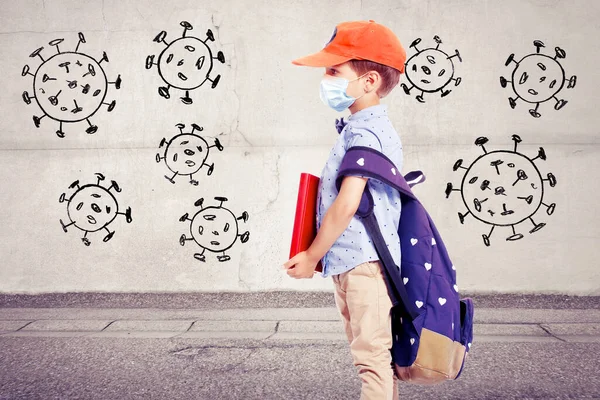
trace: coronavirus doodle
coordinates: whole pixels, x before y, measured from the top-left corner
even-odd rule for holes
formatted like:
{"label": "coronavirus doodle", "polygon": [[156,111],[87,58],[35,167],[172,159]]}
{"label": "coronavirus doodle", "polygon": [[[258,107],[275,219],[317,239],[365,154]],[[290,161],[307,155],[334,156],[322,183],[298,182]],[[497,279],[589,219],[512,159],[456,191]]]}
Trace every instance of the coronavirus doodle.
{"label": "coronavirus doodle", "polygon": [[146,69],[151,69],[153,65],[157,65],[160,77],[168,86],[159,86],[158,91],[159,95],[167,99],[170,98],[170,88],[185,90],[185,96],[180,98],[184,104],[192,104],[193,100],[189,95],[189,91],[196,89],[203,85],[206,81],[211,81],[213,90],[218,84],[222,75],[217,75],[214,79],[210,78],[214,59],[224,63],[225,59],[223,54],[220,50],[214,58],[213,52],[205,42],[209,41],[214,42],[215,38],[212,31],[208,29],[205,40],[190,36],[186,36],[187,31],[194,29],[188,21],[183,21],[179,24],[184,28],[182,37],[169,43],[165,41],[167,33],[163,30],[154,38],[154,42],[163,43],[166,47],[158,57],[158,62],[155,62],[155,55],[149,55],[146,60]]}
{"label": "coronavirus doodle", "polygon": [[115,99],[109,103],[105,102],[108,85],[113,84],[117,90],[121,85],[121,79],[120,74],[114,82],[109,82],[100,63],[109,61],[105,51],[99,61],[79,51],[79,45],[86,42],[84,35],[80,31],[78,44],[73,52],[61,52],[59,46],[65,40],[61,38],[53,40],[48,44],[56,48],[57,53],[47,59],[42,56],[43,46],[30,53],[31,58],[38,57],[43,61],[34,74],[30,72],[30,65],[25,65],[22,71],[22,76],[33,75],[33,93],[23,92],[22,97],[25,103],[29,105],[34,98],[44,114],[40,116],[33,116],[34,125],[39,129],[42,118],[47,117],[60,123],[56,135],[62,139],[65,135],[63,131],[63,123],[72,123],[86,120],[88,124],[87,133],[92,134],[98,130],[97,126],[92,124],[90,117],[96,113],[102,105],[106,105],[109,112],[113,110],[116,103]]}
{"label": "coronavirus doodle", "polygon": [[69,189],[77,188],[76,192],[67,200],[65,193],[61,194],[59,203],[68,202],[67,211],[70,223],[66,224],[61,219],[60,222],[64,232],[67,232],[68,226],[73,226],[85,232],[82,241],[87,247],[91,243],[87,237],[87,233],[105,230],[107,233],[103,240],[105,242],[109,241],[113,236],[115,232],[108,229],[108,225],[113,222],[117,215],[125,215],[127,223],[132,223],[131,210],[129,206],[124,213],[120,212],[117,200],[111,192],[112,188],[117,192],[121,192],[119,185],[113,180],[108,190],[100,185],[100,182],[105,180],[104,174],[96,173],[97,179],[96,184],[79,185],[78,179],[70,185]]}
{"label": "coronavirus doodle", "polygon": [[422,92],[415,97],[421,103],[425,102],[423,97],[424,93],[430,93],[441,92],[441,98],[446,96],[452,91],[445,88],[454,80],[454,86],[458,86],[461,82],[461,77],[454,78],[455,68],[452,58],[457,57],[460,62],[463,62],[458,50],[455,50],[455,54],[450,56],[439,48],[443,41],[437,35],[433,38],[436,43],[436,47],[427,48],[423,50],[418,50],[417,45],[421,43],[421,38],[418,38],[411,43],[410,47],[415,49],[417,53],[407,60],[405,65],[406,77],[411,85],[410,87],[403,83],[401,85],[407,95],[410,95],[411,90],[415,89]]}
{"label": "coronavirus doodle", "polygon": [[544,149],[540,146],[537,156],[531,159],[517,151],[518,144],[523,140],[517,135],[513,135],[514,150],[507,150],[487,151],[484,146],[489,140],[485,137],[476,138],[475,144],[483,149],[484,154],[478,157],[468,168],[463,166],[463,159],[457,160],[453,167],[454,172],[465,168],[465,174],[462,180],[460,189],[455,189],[452,183],[447,183],[445,193],[447,199],[453,191],[460,191],[464,204],[468,210],[465,214],[458,212],[460,223],[464,223],[465,217],[470,214],[479,221],[492,226],[490,232],[482,235],[485,246],[490,246],[490,238],[496,226],[511,227],[513,233],[505,239],[509,241],[515,241],[523,238],[523,234],[516,231],[514,226],[528,220],[533,226],[528,233],[533,233],[543,228],[547,224],[534,222],[533,216],[544,205],[547,215],[552,215],[555,210],[556,203],[546,204],[543,199],[544,195],[545,181],[551,187],[555,186],[557,182],[555,176],[550,172],[544,179],[534,162],[536,159],[546,160],[546,154]]}
{"label": "coronavirus doodle", "polygon": [[194,203],[196,207],[202,207],[190,220],[188,212],[179,219],[182,222],[190,222],[190,229],[191,237],[187,238],[184,233],[180,239],[181,247],[185,245],[186,241],[193,241],[202,248],[202,252],[193,254],[197,260],[205,262],[205,250],[216,253],[222,253],[216,257],[221,262],[230,260],[230,256],[224,253],[233,246],[239,236],[241,243],[246,243],[249,239],[249,231],[240,234],[239,220],[247,222],[249,215],[245,210],[240,217],[236,217],[232,212],[223,206],[223,202],[228,200],[224,197],[215,197],[215,199],[221,203],[217,206],[203,207],[203,197]]}
{"label": "coronavirus doodle", "polygon": [[209,145],[203,137],[194,133],[195,131],[202,132],[203,128],[194,123],[191,124],[192,128],[191,132],[187,133],[182,132],[186,125],[180,123],[176,125],[181,132],[168,141],[164,138],[160,141],[159,148],[165,147],[161,156],[160,152],[156,154],[156,162],[160,163],[162,159],[173,174],[172,176],[165,175],[165,178],[174,184],[176,175],[188,176],[191,184],[197,186],[199,182],[193,178],[193,174],[197,173],[202,167],[207,166],[207,175],[212,175],[214,168],[214,164],[208,164],[207,161],[211,148],[216,147],[220,152],[224,149],[217,137],[214,140],[214,145]]}
{"label": "coronavirus doodle", "polygon": [[512,62],[516,64],[510,81],[501,76],[500,81],[501,87],[506,88],[509,82],[516,95],[515,98],[509,96],[509,104],[513,110],[516,106],[518,98],[530,104],[535,104],[535,108],[529,109],[529,114],[537,119],[542,115],[537,111],[541,103],[554,99],[555,101],[554,109],[559,110],[567,104],[566,100],[557,98],[557,94],[563,89],[565,82],[567,82],[567,88],[574,88],[578,78],[574,75],[567,81],[563,67],[558,60],[566,58],[566,52],[559,47],[555,47],[555,56],[551,57],[540,53],[540,49],[545,47],[544,43],[536,39],[533,43],[536,48],[536,53],[530,54],[524,57],[518,62],[514,59],[515,53],[511,54],[506,61],[505,66],[509,66]]}

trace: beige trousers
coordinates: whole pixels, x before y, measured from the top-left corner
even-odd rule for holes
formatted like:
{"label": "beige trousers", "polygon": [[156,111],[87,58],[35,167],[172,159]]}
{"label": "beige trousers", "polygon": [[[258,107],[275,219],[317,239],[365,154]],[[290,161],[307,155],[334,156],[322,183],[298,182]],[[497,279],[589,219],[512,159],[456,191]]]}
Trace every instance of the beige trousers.
{"label": "beige trousers", "polygon": [[362,383],[360,400],[398,400],[397,380],[393,372],[391,353],[392,342],[390,310],[392,306],[381,270],[382,266],[379,261],[362,263],[349,271],[332,277],[335,287],[335,301],[343,319],[345,329],[354,363]]}

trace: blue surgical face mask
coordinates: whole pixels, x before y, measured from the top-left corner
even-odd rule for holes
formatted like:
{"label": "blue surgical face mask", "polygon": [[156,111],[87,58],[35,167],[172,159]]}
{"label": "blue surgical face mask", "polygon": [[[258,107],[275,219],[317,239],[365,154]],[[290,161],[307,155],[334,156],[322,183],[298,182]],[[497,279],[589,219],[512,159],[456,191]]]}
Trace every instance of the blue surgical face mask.
{"label": "blue surgical face mask", "polygon": [[349,83],[359,79],[366,75],[366,73],[351,81],[341,77],[323,78],[320,85],[320,98],[324,104],[339,112],[346,110],[348,108],[358,99],[348,95],[346,91]]}

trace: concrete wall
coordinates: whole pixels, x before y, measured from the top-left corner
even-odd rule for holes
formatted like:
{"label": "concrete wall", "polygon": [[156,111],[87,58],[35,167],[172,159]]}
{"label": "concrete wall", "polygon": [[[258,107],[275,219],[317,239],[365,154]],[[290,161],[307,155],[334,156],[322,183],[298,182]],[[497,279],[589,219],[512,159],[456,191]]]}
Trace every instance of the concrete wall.
{"label": "concrete wall", "polygon": [[[321,104],[317,91],[322,70],[292,66],[291,59],[316,51],[329,39],[336,23],[344,20],[373,19],[392,28],[407,47],[417,38],[422,38],[420,48],[432,47],[434,34],[442,38],[440,49],[452,55],[457,48],[464,62],[455,59],[455,76],[463,80],[447,97],[426,93],[424,105],[399,87],[384,100],[404,144],[405,172],[419,168],[427,173],[427,182],[415,189],[438,225],[458,270],[459,284],[464,291],[600,294],[600,269],[597,263],[600,218],[594,196],[600,191],[598,90],[600,86],[599,3],[594,0],[496,0],[292,1],[157,1],[3,0],[0,16],[0,101],[2,113],[0,124],[0,292],[131,291],[182,291],[331,290],[330,279],[290,280],[279,267],[287,259],[299,172],[318,174],[337,135],[332,123],[339,115]],[[544,203],[557,205],[552,216],[541,209],[533,217],[536,223],[545,222],[547,226],[531,235],[529,220],[514,227],[526,237],[514,242],[504,240],[512,233],[510,227],[496,227],[487,248],[481,238],[491,227],[468,216],[462,225],[456,213],[467,211],[458,191],[446,199],[444,193],[447,181],[459,187],[465,170],[452,171],[453,163],[461,157],[467,166],[484,152],[472,143],[479,135],[490,138],[486,150],[513,150],[512,134],[521,135],[518,151],[533,159],[542,145],[548,160],[534,160],[542,175],[552,172],[559,182],[554,188],[544,182]],[[24,91],[34,97],[33,75],[20,76],[26,63],[34,75],[42,60],[28,55],[41,46],[45,60],[57,52],[48,42],[61,37],[60,51],[74,51],[81,31],[86,36],[78,51],[99,60],[105,50],[110,61],[100,63],[110,82],[121,74],[121,90],[109,84],[105,102],[117,101],[111,113],[105,104],[89,119],[99,130],[87,135],[88,122],[63,123],[64,139],[56,136],[60,124],[45,116],[36,129],[31,117],[44,115],[34,99],[29,106],[21,99]],[[185,93],[172,88],[168,100],[158,95],[158,87],[164,85],[155,66],[145,69],[146,56],[160,53],[166,46],[151,40],[164,29],[167,43],[181,36],[183,19],[195,28],[186,34],[205,40],[209,28],[216,40],[206,42],[213,52],[223,51],[226,63],[215,61],[210,76],[222,75],[217,88],[210,89],[210,82],[190,92],[194,104],[186,105],[179,100]],[[566,51],[566,59],[559,59],[568,78],[577,74],[577,86],[557,93],[569,103],[557,112],[553,99],[540,105],[541,118],[529,116],[530,105],[519,99],[514,110],[508,104],[512,89],[500,87],[499,76],[510,78],[516,64],[505,67],[506,58],[513,52],[517,61],[533,52],[536,38],[547,44],[540,52],[554,57],[557,45]],[[196,213],[195,200],[205,198],[204,207],[218,206],[215,195],[229,198],[223,205],[239,218],[247,210],[248,222],[240,221],[240,233],[251,232],[248,243],[237,242],[226,252],[232,260],[219,262],[215,253],[207,252],[204,264],[192,256],[202,249],[191,241],[180,247],[180,235],[190,235],[190,222],[178,222],[183,213]],[[120,215],[108,226],[116,234],[104,243],[106,231],[87,234],[91,246],[82,243],[84,232],[71,225],[64,234],[59,221],[70,223],[66,202],[58,202],[63,192],[67,200],[76,192],[68,186],[77,179],[81,185],[97,183],[95,173],[103,173],[105,189],[115,179],[122,191],[112,190],[122,211],[131,206],[132,222]],[[170,174],[165,163],[154,161],[162,138],[170,139],[179,132],[176,123],[198,124],[210,145],[217,136],[225,149],[211,149],[207,163],[214,163],[214,172],[208,177],[206,165],[196,176],[198,187],[180,175],[173,184],[163,177]],[[49,92],[39,100],[50,110]]]}

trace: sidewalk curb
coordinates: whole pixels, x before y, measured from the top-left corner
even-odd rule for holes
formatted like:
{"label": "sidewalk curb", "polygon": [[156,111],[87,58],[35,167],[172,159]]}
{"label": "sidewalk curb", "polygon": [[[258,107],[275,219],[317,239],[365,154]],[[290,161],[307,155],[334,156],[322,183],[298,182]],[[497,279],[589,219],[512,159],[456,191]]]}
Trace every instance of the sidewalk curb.
{"label": "sidewalk curb", "polygon": [[[327,308],[243,308],[211,310],[207,309],[157,309],[141,308],[137,309],[91,308],[0,308],[0,321],[24,320],[28,321],[39,320],[150,320],[189,320],[268,321],[300,321],[304,320],[317,321],[340,321],[339,313],[337,309],[333,307]],[[504,324],[553,324],[600,323],[600,309],[575,309],[571,310],[499,308],[477,308],[475,312],[475,323]]]}
{"label": "sidewalk curb", "polygon": [[[45,337],[190,339],[250,339],[267,341],[292,340],[347,341],[338,312],[335,308],[285,308],[202,310],[162,309],[52,309],[0,308],[0,338],[15,337],[41,338]],[[600,310],[484,309],[476,310],[474,330],[476,341],[487,342],[548,342],[600,343]]]}

